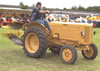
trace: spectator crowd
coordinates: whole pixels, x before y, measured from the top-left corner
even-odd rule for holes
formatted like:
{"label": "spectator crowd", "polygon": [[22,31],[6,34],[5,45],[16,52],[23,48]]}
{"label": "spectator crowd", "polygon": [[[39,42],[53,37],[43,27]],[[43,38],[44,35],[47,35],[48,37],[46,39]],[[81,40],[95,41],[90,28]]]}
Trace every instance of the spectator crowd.
{"label": "spectator crowd", "polygon": [[[91,20],[92,17],[83,17],[85,18],[81,17],[71,17],[68,15],[58,14],[60,15],[56,14],[49,14],[51,15],[46,15],[45,19],[49,22],[56,21],[68,22],[81,23],[89,23],[89,24],[94,22]],[[0,13],[0,29],[2,26],[6,26],[14,22],[22,22],[26,24],[28,24],[30,21],[31,15],[27,14],[16,14],[12,15],[6,14],[7,15]],[[89,19],[89,18],[90,18],[91,19]]]}
{"label": "spectator crowd", "polygon": [[0,13],[0,29],[2,26],[6,26],[14,22],[21,22],[25,23],[25,24],[30,22],[30,16],[27,14],[19,14],[18,16],[14,15],[13,16],[9,15],[3,16],[5,14]]}

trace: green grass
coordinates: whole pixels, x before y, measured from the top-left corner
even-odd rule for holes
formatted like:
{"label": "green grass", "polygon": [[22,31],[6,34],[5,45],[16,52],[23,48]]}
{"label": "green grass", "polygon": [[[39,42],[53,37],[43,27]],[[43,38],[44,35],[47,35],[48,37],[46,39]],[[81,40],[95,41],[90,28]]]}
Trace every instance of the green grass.
{"label": "green grass", "polygon": [[[59,55],[55,55],[49,52],[42,58],[40,59],[36,59],[28,57],[27,57],[22,48],[22,47],[17,46],[15,45],[9,40],[1,35],[0,36],[0,71],[100,71],[100,55],[99,53],[96,59],[92,61],[93,60],[88,60],[84,59],[79,50],[78,53],[78,58],[75,64],[73,65],[63,64],[61,60]],[[97,45],[98,49],[99,52],[100,48],[100,29],[93,29],[97,31],[97,33],[94,37],[93,35],[93,40],[96,45]],[[7,32],[7,30],[5,29],[1,29],[0,27],[0,33]]]}

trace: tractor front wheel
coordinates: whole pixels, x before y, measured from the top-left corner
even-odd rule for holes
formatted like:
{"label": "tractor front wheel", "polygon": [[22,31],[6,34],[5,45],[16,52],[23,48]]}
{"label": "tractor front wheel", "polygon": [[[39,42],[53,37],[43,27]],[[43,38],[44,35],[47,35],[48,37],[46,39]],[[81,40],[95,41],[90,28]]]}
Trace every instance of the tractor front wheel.
{"label": "tractor front wheel", "polygon": [[85,59],[91,60],[95,59],[98,53],[98,50],[95,44],[94,43],[90,45],[88,50],[82,50],[82,54]]}
{"label": "tractor front wheel", "polygon": [[64,63],[69,64],[74,64],[76,62],[77,58],[77,52],[75,48],[73,46],[69,45],[65,45],[65,46],[61,48],[60,53],[61,58]]}

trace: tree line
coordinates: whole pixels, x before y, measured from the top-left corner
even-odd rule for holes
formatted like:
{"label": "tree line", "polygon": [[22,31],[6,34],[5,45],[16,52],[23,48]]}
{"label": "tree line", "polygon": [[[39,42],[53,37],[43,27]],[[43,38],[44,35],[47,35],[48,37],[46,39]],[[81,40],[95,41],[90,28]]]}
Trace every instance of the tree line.
{"label": "tree line", "polygon": [[[82,7],[84,6],[79,5],[79,7],[73,6],[70,10],[74,10],[83,11],[89,11],[96,12],[100,12],[100,6],[92,6],[94,7],[91,6],[87,8]],[[28,9],[30,7],[28,5],[24,5],[24,3],[22,2],[20,2],[19,7],[22,9]],[[44,11],[45,10],[47,9],[52,11],[53,10],[68,10],[70,9],[65,8],[61,9],[57,8],[49,8],[43,7]],[[31,7],[35,7],[34,3]]]}
{"label": "tree line", "polygon": [[81,6],[78,7],[74,6],[70,9],[75,10],[87,11],[98,12],[100,12],[100,6],[92,6],[94,7],[90,6],[86,8],[85,8]]}

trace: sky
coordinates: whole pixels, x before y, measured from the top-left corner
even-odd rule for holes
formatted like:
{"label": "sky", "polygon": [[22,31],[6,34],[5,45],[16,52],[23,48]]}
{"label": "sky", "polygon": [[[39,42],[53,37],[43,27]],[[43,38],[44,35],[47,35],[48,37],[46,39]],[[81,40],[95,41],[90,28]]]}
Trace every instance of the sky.
{"label": "sky", "polygon": [[20,2],[22,2],[26,5],[31,6],[34,4],[38,3],[36,2],[41,2],[43,6],[47,7],[48,8],[61,8],[59,9],[67,8],[71,8],[73,6],[77,6],[78,7],[80,5],[86,8],[89,6],[100,6],[100,0],[0,0],[0,4],[14,5],[19,5]]}

